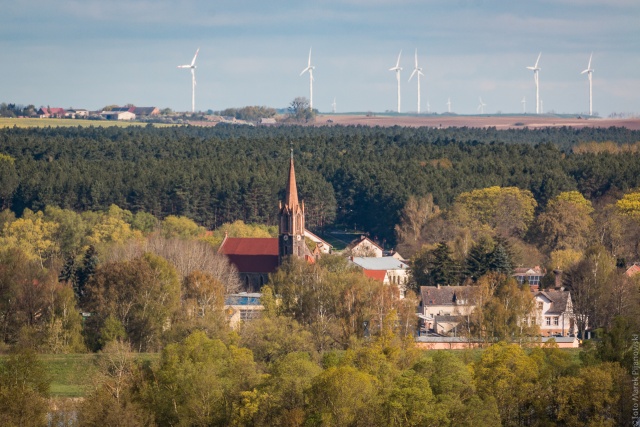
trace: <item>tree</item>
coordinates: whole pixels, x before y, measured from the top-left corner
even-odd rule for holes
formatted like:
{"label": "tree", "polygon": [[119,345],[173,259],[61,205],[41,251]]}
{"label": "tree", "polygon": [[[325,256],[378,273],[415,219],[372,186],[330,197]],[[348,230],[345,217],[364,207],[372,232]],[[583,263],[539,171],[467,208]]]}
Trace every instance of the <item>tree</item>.
{"label": "tree", "polygon": [[296,121],[301,122],[308,122],[314,120],[316,115],[316,111],[310,108],[309,100],[304,97],[296,97],[290,104],[289,109],[289,116]]}
{"label": "tree", "polygon": [[375,377],[352,367],[330,367],[314,378],[311,389],[310,398],[310,417],[315,423],[327,426],[363,426],[374,425],[376,421],[376,413],[370,409],[377,407],[377,390],[379,385]]}
{"label": "tree", "polygon": [[583,259],[565,272],[563,282],[571,291],[574,315],[580,336],[584,338],[587,327],[593,329],[605,326],[606,308],[606,295],[609,291],[611,281],[615,272],[615,261],[601,245],[588,248]]}
{"label": "tree", "polygon": [[496,186],[462,193],[457,197],[452,210],[455,221],[466,227],[475,228],[479,225],[488,227],[500,236],[507,237],[523,237],[527,231],[534,218],[534,213],[537,203],[529,190],[521,190],[516,187],[500,187]]}
{"label": "tree", "polygon": [[453,259],[451,251],[445,242],[441,242],[432,250],[426,250],[425,248],[414,256],[412,262],[411,275],[412,279],[416,284],[416,290],[420,286],[455,285],[459,284],[460,267],[457,262]]}
{"label": "tree", "polygon": [[243,393],[257,387],[260,376],[250,350],[231,345],[227,346],[220,340],[207,338],[203,332],[196,331],[179,343],[171,344],[164,348],[158,364],[146,375],[142,397],[143,404],[151,410],[157,423],[161,425],[229,425],[242,401]]}
{"label": "tree", "polygon": [[84,400],[78,410],[78,420],[81,425],[95,427],[107,425],[140,427],[152,425],[152,417],[135,399],[133,392],[135,381],[136,368],[129,345],[119,341],[111,341],[96,357],[97,373],[93,378],[93,388],[89,394]]}
{"label": "tree", "polygon": [[47,426],[47,413],[49,409],[48,399],[49,395],[50,379],[47,374],[45,367],[32,350],[27,350],[11,354],[7,360],[0,360],[0,424],[7,426]]}
{"label": "tree", "polygon": [[480,361],[474,365],[478,394],[484,398],[495,398],[503,425],[510,426],[521,425],[522,420],[527,416],[535,398],[534,390],[538,374],[538,367],[535,360],[526,355],[523,349],[518,345],[501,342],[491,346],[483,352]]}
{"label": "tree", "polygon": [[0,187],[0,211],[10,207],[13,194],[19,184],[20,180],[15,167],[15,159],[8,155],[0,153],[0,181],[2,184]]}
{"label": "tree", "polygon": [[585,249],[588,244],[594,221],[591,217],[593,210],[592,204],[576,191],[561,193],[550,201],[547,205],[544,212],[539,215],[537,220],[542,242],[549,251],[570,249],[580,251]]}
{"label": "tree", "polygon": [[407,256],[410,256],[417,251],[422,240],[422,235],[424,227],[430,222],[433,217],[439,215],[440,211],[439,207],[433,202],[433,196],[429,193],[427,196],[418,198],[410,196],[405,205],[402,211],[399,224],[395,226],[396,237],[398,244],[398,250]]}

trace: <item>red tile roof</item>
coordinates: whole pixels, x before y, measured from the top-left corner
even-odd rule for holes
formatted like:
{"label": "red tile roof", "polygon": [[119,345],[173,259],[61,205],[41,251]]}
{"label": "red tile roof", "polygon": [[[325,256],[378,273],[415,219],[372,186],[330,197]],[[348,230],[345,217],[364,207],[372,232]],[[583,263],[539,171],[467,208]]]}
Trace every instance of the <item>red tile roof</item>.
{"label": "red tile roof", "polygon": [[636,264],[634,264],[626,270],[625,274],[629,277],[633,276],[636,274],[640,273],[640,266],[639,266]]}
{"label": "red tile roof", "polygon": [[386,270],[371,270],[363,269],[364,275],[369,278],[382,282],[384,282],[385,277],[387,272]]}
{"label": "red tile roof", "polygon": [[236,266],[239,272],[245,273],[249,272],[270,273],[275,272],[278,266],[278,238],[234,238],[226,237],[219,249],[218,252],[227,255],[231,263]]}

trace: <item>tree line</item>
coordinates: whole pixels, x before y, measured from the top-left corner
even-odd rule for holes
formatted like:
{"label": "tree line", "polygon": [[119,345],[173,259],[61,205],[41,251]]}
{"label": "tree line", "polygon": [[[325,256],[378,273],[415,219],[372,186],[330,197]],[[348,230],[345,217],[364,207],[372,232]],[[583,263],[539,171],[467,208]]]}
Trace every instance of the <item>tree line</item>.
{"label": "tree line", "polygon": [[599,152],[583,148],[574,153],[571,148],[594,142],[614,141],[619,146],[631,145],[640,140],[638,132],[620,128],[579,130],[567,128],[531,130],[401,128],[280,126],[271,128],[221,125],[214,128],[179,127],[171,128],[87,128],[3,129],[0,133],[0,175],[4,184],[0,198],[2,204],[19,214],[25,209],[42,210],[47,204],[78,211],[107,209],[112,203],[133,212],[144,211],[161,218],[171,215],[187,216],[210,229],[238,219],[248,223],[277,224],[277,202],[282,195],[286,178],[289,149],[293,144],[299,188],[307,208],[307,224],[315,230],[336,223],[366,230],[381,241],[395,244],[394,225],[400,222],[400,212],[411,195],[423,197],[431,193],[438,206],[449,207],[460,193],[493,186],[518,188],[531,191],[539,210],[562,191],[578,191],[591,201],[611,195],[615,197],[640,184],[640,164],[627,150]]}

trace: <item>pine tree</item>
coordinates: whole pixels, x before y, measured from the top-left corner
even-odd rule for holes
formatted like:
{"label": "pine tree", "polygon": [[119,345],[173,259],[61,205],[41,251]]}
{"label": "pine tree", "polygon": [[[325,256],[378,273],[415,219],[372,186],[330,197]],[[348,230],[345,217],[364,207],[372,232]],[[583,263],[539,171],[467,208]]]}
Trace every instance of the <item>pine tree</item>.
{"label": "pine tree", "polygon": [[445,242],[441,242],[432,252],[432,257],[430,274],[433,285],[457,285],[459,282],[459,277],[460,269],[458,263],[453,259],[451,250]]}

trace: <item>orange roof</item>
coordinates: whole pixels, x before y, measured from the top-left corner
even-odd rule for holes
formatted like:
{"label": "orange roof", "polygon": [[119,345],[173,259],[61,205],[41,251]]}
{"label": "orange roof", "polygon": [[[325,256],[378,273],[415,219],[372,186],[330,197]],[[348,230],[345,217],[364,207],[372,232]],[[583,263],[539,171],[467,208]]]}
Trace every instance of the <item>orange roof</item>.
{"label": "orange roof", "polygon": [[634,264],[626,270],[625,274],[629,277],[633,276],[639,273],[640,273],[640,266],[639,266],[636,264]]}
{"label": "orange roof", "polygon": [[369,278],[382,282],[384,282],[385,277],[387,272],[386,270],[371,270],[363,269],[364,275]]}

